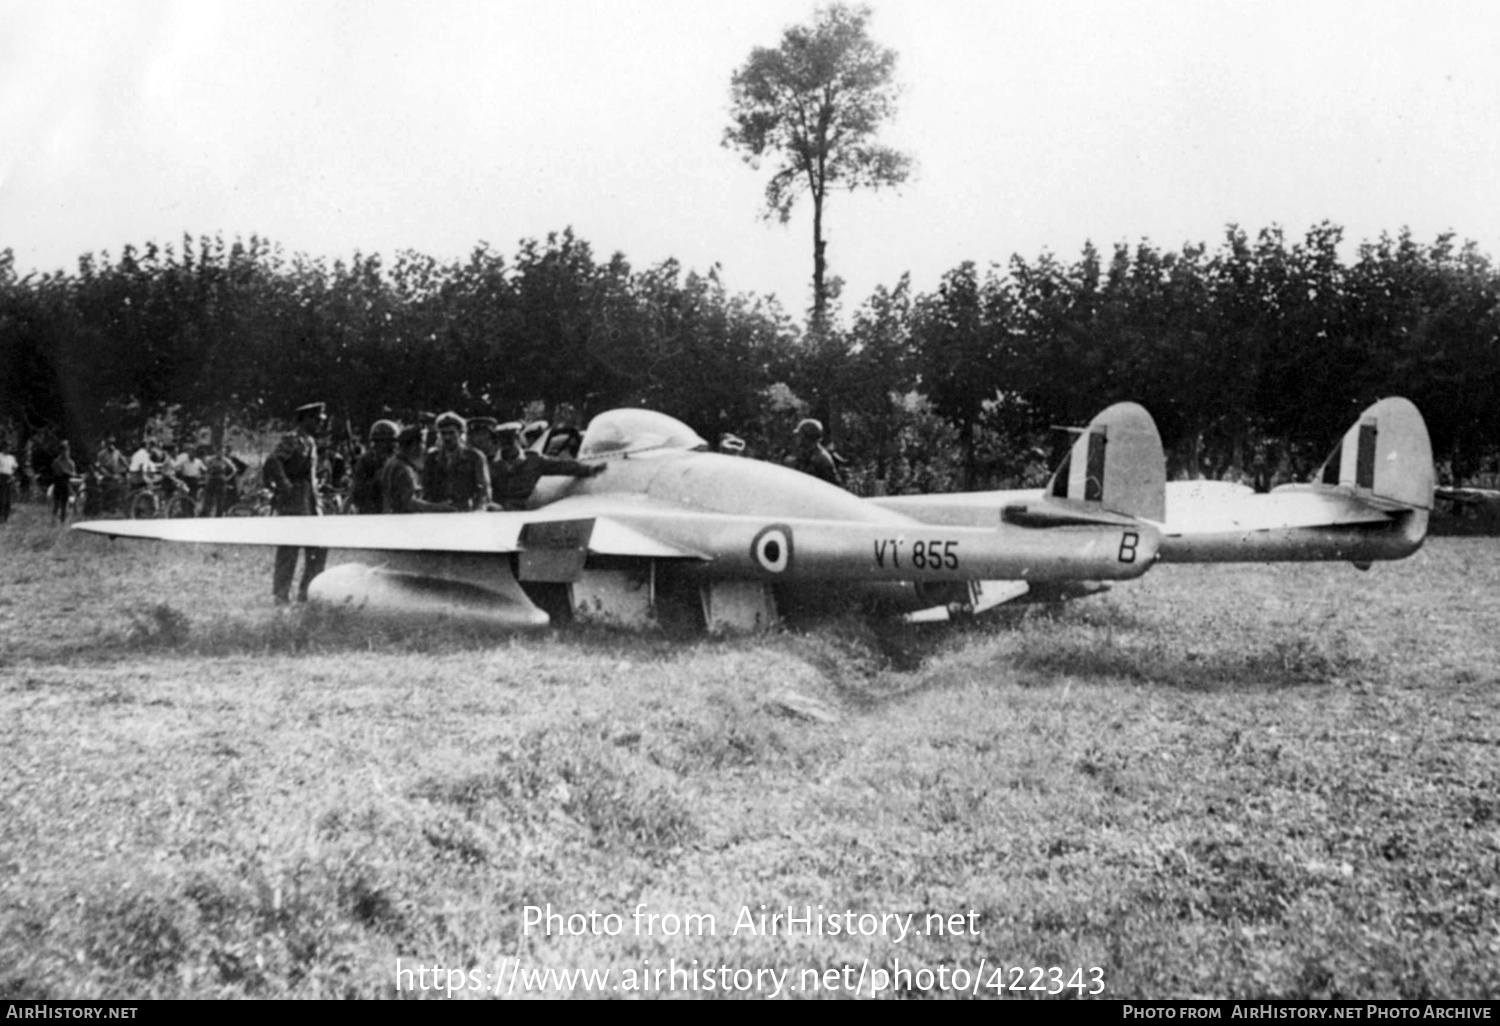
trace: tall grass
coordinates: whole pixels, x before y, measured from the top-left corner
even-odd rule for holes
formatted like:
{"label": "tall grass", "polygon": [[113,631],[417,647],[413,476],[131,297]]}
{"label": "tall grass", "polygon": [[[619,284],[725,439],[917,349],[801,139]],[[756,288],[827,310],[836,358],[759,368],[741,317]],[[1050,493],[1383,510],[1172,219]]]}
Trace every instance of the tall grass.
{"label": "tall grass", "polygon": [[[395,959],[490,971],[507,957],[535,966],[637,970],[675,960],[753,969],[855,967],[1100,966],[1108,996],[1496,997],[1500,988],[1500,850],[1496,552],[1485,540],[1439,539],[1410,560],[1360,574],[1345,566],[1164,567],[1103,597],[1059,609],[1007,610],[965,626],[895,629],[849,618],[753,638],[716,640],[586,629],[508,637],[450,624],[370,624],[315,610],[276,611],[269,602],[270,553],[114,543],[54,533],[29,509],[0,534],[0,772],[0,994],[7,997],[396,996]],[[975,916],[979,934],[769,937],[730,932],[744,907]],[[715,915],[715,935],[546,936],[522,926],[526,906],[626,915],[643,902],[648,912]]]}

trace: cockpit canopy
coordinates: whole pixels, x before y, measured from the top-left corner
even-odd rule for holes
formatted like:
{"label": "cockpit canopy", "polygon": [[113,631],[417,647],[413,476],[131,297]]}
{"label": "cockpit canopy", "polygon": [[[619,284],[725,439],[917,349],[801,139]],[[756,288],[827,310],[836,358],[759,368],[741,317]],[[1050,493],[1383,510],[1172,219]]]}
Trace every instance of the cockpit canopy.
{"label": "cockpit canopy", "polygon": [[579,460],[659,450],[682,450],[707,449],[708,443],[689,427],[676,419],[658,412],[641,409],[618,409],[599,414],[589,423],[578,453]]}

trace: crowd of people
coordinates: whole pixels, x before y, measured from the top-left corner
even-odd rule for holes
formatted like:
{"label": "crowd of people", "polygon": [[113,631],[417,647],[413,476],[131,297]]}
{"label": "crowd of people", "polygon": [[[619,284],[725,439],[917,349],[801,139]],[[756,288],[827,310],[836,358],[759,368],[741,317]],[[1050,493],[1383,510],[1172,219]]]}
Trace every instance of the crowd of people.
{"label": "crowd of people", "polygon": [[[382,514],[525,509],[540,479],[547,476],[591,477],[605,470],[602,464],[583,464],[576,459],[583,432],[569,422],[550,428],[546,421],[500,421],[488,416],[465,418],[452,411],[436,417],[429,429],[381,418],[369,428],[367,448],[351,438],[344,449],[323,444],[327,422],[326,404],[314,401],[295,410],[295,429],[283,435],[261,468],[258,486],[265,489],[271,513],[304,516],[335,512]],[[49,496],[54,517],[65,522],[72,504],[86,494],[90,513],[125,512],[135,495],[161,492],[187,497],[187,515],[222,516],[234,505],[250,466],[227,446],[189,445],[179,449],[147,437],[128,459],[110,435],[103,441],[82,475],[65,440],[55,444],[51,458],[32,460],[33,477]],[[787,464],[833,484],[842,484],[841,462],[823,443],[822,423],[804,418],[794,430],[795,449]],[[277,548],[272,590],[277,603],[290,603],[299,557],[298,547]],[[0,523],[10,516],[11,497],[24,467],[7,446],[0,442]],[[305,601],[309,584],[325,566],[327,549],[307,548],[301,554],[303,571],[297,597]],[[743,456],[746,443],[727,433],[719,440],[718,451]]]}
{"label": "crowd of people", "polygon": [[[575,459],[583,434],[573,425],[561,425],[547,433],[547,423],[500,422],[489,416],[467,418],[450,411],[434,418],[435,444],[429,446],[428,432],[418,425],[402,427],[390,419],[377,420],[368,431],[369,447],[354,458],[350,475],[347,511],[357,514],[393,514],[525,509],[542,476],[592,477],[604,471],[603,464],[584,464]],[[311,403],[297,409],[297,429],[283,438],[266,464],[264,477],[276,496],[276,512],[283,515],[315,515],[320,513],[317,488],[318,440],[327,417],[324,403]],[[795,429],[796,451],[789,464],[800,470],[836,484],[842,480],[837,458],[822,444],[822,424],[807,418]],[[295,547],[278,548],[272,591],[277,603],[289,603],[299,555]],[[305,601],[309,584],[325,566],[327,549],[305,548],[302,555],[303,571],[297,598]],[[731,434],[720,439],[720,452],[743,454],[745,443]]]}
{"label": "crowd of people", "polygon": [[[573,458],[582,434],[567,426],[550,434],[546,453],[526,447],[536,441],[537,424],[530,434],[521,422],[500,423],[488,416],[466,419],[451,411],[435,418],[436,445],[428,446],[428,433],[419,424],[403,428],[387,418],[374,422],[369,432],[369,447],[357,455],[349,475],[348,511],[357,514],[390,514],[524,509],[540,477],[552,475],[590,477],[603,471],[603,465],[584,465]],[[263,478],[274,494],[275,511],[282,515],[316,515],[322,513],[318,484],[319,443],[327,413],[323,403],[310,403],[296,410],[297,429],[283,437],[264,466]],[[282,547],[277,550],[272,592],[277,603],[289,603],[299,557],[296,547]],[[327,549],[305,548],[302,553],[303,572],[297,598],[305,601],[309,584],[325,565]]]}
{"label": "crowd of people", "polygon": [[19,457],[5,441],[0,439],[0,522],[8,521],[16,494],[26,501],[35,495],[47,502],[53,519],[60,525],[75,514],[96,515],[127,514],[135,497],[149,494],[152,512],[175,496],[182,496],[184,515],[223,515],[238,498],[241,478],[250,467],[226,445],[215,448],[207,445],[177,447],[148,438],[127,458],[112,436],[106,436],[91,457],[75,458],[69,441],[43,438],[41,444],[27,443]]}

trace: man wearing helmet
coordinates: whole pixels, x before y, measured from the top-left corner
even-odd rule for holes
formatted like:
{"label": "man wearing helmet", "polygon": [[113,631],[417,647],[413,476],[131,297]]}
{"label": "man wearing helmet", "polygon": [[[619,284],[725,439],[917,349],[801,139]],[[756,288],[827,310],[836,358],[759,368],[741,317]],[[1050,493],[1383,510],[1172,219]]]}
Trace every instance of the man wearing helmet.
{"label": "man wearing helmet", "polygon": [[380,514],[384,509],[381,480],[381,470],[395,453],[399,426],[391,420],[382,419],[374,422],[369,431],[370,448],[359,457],[353,468],[350,501],[357,514]]}
{"label": "man wearing helmet", "polygon": [[836,461],[827,448],[822,445],[823,427],[820,421],[808,417],[799,422],[794,432],[796,450],[789,463],[795,469],[833,484],[843,486]]}

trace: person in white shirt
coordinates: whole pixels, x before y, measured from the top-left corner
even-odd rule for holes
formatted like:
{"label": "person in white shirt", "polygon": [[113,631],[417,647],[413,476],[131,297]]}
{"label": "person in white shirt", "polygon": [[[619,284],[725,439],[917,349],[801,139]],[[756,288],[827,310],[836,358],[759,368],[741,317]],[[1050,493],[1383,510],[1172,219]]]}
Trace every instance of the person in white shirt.
{"label": "person in white shirt", "polygon": [[187,487],[189,494],[196,499],[207,467],[196,450],[188,448],[184,448],[183,452],[178,455],[173,464],[174,473]]}
{"label": "person in white shirt", "polygon": [[9,520],[12,508],[12,493],[13,485],[18,469],[18,462],[15,456],[10,453],[8,445],[0,444],[0,523],[4,523]]}
{"label": "person in white shirt", "polygon": [[132,455],[129,465],[128,473],[131,486],[136,487],[144,486],[149,478],[160,471],[160,453],[148,440]]}

